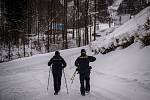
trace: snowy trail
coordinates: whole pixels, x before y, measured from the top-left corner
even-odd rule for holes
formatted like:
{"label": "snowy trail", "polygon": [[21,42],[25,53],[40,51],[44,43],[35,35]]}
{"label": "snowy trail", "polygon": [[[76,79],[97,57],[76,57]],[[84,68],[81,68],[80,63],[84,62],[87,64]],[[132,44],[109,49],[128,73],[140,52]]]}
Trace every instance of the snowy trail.
{"label": "snowy trail", "polygon": [[[110,61],[115,58],[112,57],[115,57],[108,54],[108,55],[102,57],[104,60],[103,60],[99,58],[101,56],[96,56],[97,60],[97,61],[91,64],[93,67],[91,75],[91,94],[87,95],[84,97],[80,95],[80,86],[78,74],[76,76],[72,85],[70,80],[72,75],[75,70],[74,63],[75,59],[79,56],[81,48],[77,48],[73,49],[70,49],[61,51],[63,56],[67,63],[68,64],[66,69],[65,70],[68,86],[69,90],[69,94],[67,94],[65,86],[64,78],[62,75],[62,85],[60,93],[58,96],[54,96],[53,93],[54,92],[53,87],[53,83],[52,74],[50,74],[50,82],[49,91],[47,91],[47,81],[49,68],[47,65],[48,60],[53,56],[53,53],[35,56],[18,60],[10,61],[12,62],[2,63],[0,65],[0,100],[61,100],[114,100],[149,100],[150,98],[150,89],[146,88],[135,80],[131,80],[130,78],[124,78],[119,76],[121,75],[114,75],[107,72],[107,74],[103,69],[103,62],[105,63],[105,57],[110,66],[114,67],[117,65],[113,65]],[[91,53],[88,47],[84,47],[88,50],[88,54],[92,54]],[[118,53],[122,56],[126,53]],[[149,49],[144,49],[149,52],[150,47]],[[126,50],[122,50],[122,52],[126,52]],[[110,57],[106,58],[108,57],[106,56],[112,56]],[[115,51],[114,54],[116,55]]]}
{"label": "snowy trail", "polygon": [[149,96],[150,90],[148,89],[146,89],[135,81],[133,79],[132,81],[121,77],[109,75],[104,73],[98,72],[96,71],[95,73],[94,71],[92,76],[93,80],[96,80],[100,82],[98,83],[95,82],[93,83],[92,84],[94,91],[97,91],[103,95],[107,97],[109,97],[110,100],[143,100],[143,98],[144,96],[144,100],[149,100],[150,98],[150,94]]}

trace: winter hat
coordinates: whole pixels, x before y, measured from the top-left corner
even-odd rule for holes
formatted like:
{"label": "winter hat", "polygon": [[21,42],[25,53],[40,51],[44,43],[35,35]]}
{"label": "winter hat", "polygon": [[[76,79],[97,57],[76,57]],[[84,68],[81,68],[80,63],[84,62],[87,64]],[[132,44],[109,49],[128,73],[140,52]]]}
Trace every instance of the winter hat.
{"label": "winter hat", "polygon": [[81,52],[82,55],[83,53],[86,54],[86,53],[85,49],[82,49]]}
{"label": "winter hat", "polygon": [[60,55],[60,53],[61,52],[57,51],[56,50],[55,55]]}

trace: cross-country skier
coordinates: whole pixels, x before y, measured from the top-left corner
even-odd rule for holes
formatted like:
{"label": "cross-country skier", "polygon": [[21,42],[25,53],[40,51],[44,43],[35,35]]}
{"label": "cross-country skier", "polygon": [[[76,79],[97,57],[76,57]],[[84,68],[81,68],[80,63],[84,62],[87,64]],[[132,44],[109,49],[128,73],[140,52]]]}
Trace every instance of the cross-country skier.
{"label": "cross-country skier", "polygon": [[64,59],[60,56],[60,52],[58,51],[56,51],[54,56],[52,57],[48,63],[48,66],[51,66],[52,64],[52,71],[54,83],[54,92],[55,90],[54,95],[58,95],[59,90],[60,92],[61,86],[61,82],[62,72],[63,68],[67,67],[66,66],[66,63]]}
{"label": "cross-country skier", "polygon": [[87,56],[86,53],[85,49],[82,49],[81,51],[81,55],[76,59],[75,64],[75,66],[78,68],[76,69],[79,73],[80,83],[81,84],[80,91],[82,96],[85,96],[85,92],[88,93],[90,92],[90,74],[91,66],[89,66],[90,61],[91,62],[93,62],[97,59],[95,57],[91,56]]}

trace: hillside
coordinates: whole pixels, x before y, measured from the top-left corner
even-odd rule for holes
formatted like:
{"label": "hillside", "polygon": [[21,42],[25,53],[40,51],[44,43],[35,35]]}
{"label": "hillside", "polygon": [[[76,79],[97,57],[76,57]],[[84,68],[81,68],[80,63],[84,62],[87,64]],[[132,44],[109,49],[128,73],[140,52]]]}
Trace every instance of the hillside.
{"label": "hillside", "polygon": [[[125,23],[117,28],[113,30],[113,31],[108,34],[104,33],[107,34],[103,36],[98,39],[91,44],[91,48],[92,50],[97,52],[104,53],[104,54],[111,51],[115,50],[119,47],[120,48],[124,48],[130,45],[136,41],[142,42],[145,37],[149,37],[150,36],[149,32],[150,30],[146,30],[144,26],[148,18],[150,19],[149,15],[150,11],[150,7],[148,7],[146,8],[136,15],[130,20]],[[108,32],[106,31],[108,30],[104,31],[104,32]],[[101,34],[103,34],[102,32]]]}

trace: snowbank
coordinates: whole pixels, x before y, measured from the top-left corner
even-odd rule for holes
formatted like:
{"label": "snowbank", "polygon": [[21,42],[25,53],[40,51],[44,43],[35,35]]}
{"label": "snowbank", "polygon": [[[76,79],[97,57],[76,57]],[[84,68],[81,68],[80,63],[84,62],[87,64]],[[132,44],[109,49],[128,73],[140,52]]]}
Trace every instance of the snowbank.
{"label": "snowbank", "polygon": [[104,54],[114,50],[119,47],[124,48],[125,48],[133,43],[134,43],[134,41],[138,38],[144,38],[145,36],[149,36],[150,34],[149,30],[145,30],[144,27],[145,22],[146,24],[147,18],[150,16],[148,16],[150,12],[150,7],[147,7],[138,14],[133,18],[119,27],[117,28],[111,33],[99,38],[99,39],[95,41],[91,44],[91,49],[92,47],[93,51],[98,52],[104,53]]}

